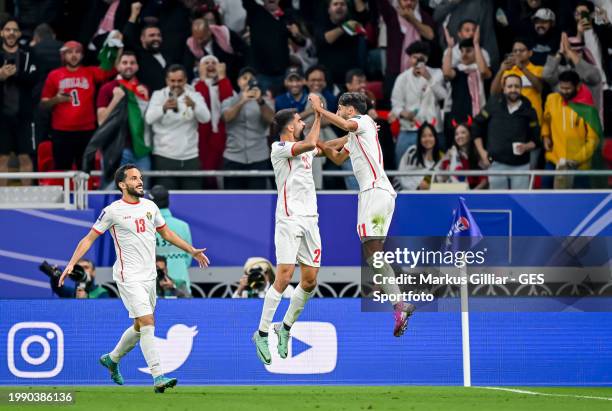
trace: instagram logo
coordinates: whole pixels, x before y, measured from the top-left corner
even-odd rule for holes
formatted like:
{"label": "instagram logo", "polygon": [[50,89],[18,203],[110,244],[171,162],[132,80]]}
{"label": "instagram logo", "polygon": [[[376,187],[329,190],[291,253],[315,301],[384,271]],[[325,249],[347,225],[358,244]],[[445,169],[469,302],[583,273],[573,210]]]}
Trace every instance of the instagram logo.
{"label": "instagram logo", "polygon": [[50,378],[59,374],[63,367],[64,355],[64,336],[62,330],[57,324],[50,322],[21,322],[12,326],[8,334],[7,348],[8,366],[11,373],[17,377],[24,378]]}

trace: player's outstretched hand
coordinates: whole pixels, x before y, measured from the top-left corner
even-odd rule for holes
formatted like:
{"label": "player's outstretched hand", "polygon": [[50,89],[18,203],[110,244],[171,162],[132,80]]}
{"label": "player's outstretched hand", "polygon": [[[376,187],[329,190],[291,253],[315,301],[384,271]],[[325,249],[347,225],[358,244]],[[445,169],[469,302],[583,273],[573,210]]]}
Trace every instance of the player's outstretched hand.
{"label": "player's outstretched hand", "polygon": [[318,112],[322,109],[323,105],[321,99],[319,95],[314,93],[310,93],[308,97],[309,102],[310,100],[311,105],[315,112]]}
{"label": "player's outstretched hand", "polygon": [[209,266],[210,262],[208,258],[204,253],[206,250],[206,248],[202,249],[195,249],[193,253],[192,252],[192,257],[197,260],[200,267],[200,268],[204,268]]}
{"label": "player's outstretched hand", "polygon": [[64,285],[65,278],[72,272],[74,267],[71,265],[67,265],[61,275],[59,279],[58,283],[60,287]]}

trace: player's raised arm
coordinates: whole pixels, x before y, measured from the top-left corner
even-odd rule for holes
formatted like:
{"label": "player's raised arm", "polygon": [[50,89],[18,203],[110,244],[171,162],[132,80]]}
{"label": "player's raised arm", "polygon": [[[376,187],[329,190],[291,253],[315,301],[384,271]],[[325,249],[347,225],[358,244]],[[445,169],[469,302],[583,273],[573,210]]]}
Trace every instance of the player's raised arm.
{"label": "player's raised arm", "polygon": [[[329,143],[320,142],[316,145],[322,153],[335,164],[340,165],[346,161],[349,157],[349,152],[344,148],[340,151],[334,148],[332,148],[334,144],[330,145]],[[332,140],[332,142],[343,139],[343,138]]]}
{"label": "player's raised arm", "polygon": [[71,273],[73,269],[75,264],[85,255],[95,241],[100,235],[93,228],[78,244],[69,262],[65,268],[59,280],[59,287],[63,286],[66,275],[67,276]]}
{"label": "player's raised arm", "polygon": [[358,123],[354,121],[349,119],[345,119],[340,116],[325,109],[320,105],[312,108],[317,112],[321,114],[321,116],[332,124],[346,131],[353,132],[357,131],[358,127]]}
{"label": "player's raised arm", "polygon": [[206,248],[201,249],[197,249],[191,245],[181,238],[175,233],[166,225],[158,229],[158,231],[162,238],[186,252],[190,254],[193,258],[197,260],[201,268],[207,267],[210,263],[209,259],[204,253],[206,250]]}
{"label": "player's raised arm", "polygon": [[[291,151],[294,156],[296,156],[315,149],[319,140],[321,124],[321,115],[315,111],[315,116],[313,124],[310,131],[303,141],[300,141],[294,144]],[[311,93],[308,98],[310,101],[312,106],[321,106],[321,101],[319,96],[315,94]]]}

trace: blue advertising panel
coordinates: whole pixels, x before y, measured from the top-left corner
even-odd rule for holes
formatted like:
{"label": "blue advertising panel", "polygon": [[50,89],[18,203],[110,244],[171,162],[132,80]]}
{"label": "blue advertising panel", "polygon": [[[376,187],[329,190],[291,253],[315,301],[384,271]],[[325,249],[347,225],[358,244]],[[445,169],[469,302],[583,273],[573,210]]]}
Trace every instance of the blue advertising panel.
{"label": "blue advertising panel", "polygon": [[[459,313],[417,313],[411,321],[409,329],[401,339],[392,336],[391,313],[362,313],[358,299],[312,299],[293,328],[288,359],[282,360],[275,353],[274,332],[269,335],[273,362],[267,368],[258,361],[250,339],[258,324],[262,300],[209,299],[205,300],[161,300],[156,311],[156,340],[164,370],[184,384],[277,384],[460,385],[462,381],[461,330]],[[472,379],[475,385],[611,385],[612,379],[612,313],[565,313],[476,313],[471,315]],[[108,374],[97,362],[100,355],[111,351],[130,321],[120,300],[31,300],[0,301],[0,384],[69,385],[111,384]],[[121,361],[121,370],[128,384],[151,384],[151,379],[138,346]],[[276,317],[281,317],[289,301],[282,301]]]}

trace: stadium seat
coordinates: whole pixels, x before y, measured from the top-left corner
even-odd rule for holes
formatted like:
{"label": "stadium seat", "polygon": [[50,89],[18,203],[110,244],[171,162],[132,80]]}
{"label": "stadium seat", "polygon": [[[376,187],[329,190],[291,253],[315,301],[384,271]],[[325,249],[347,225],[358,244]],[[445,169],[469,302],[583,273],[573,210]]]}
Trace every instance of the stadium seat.
{"label": "stadium seat", "polygon": [[[604,141],[602,151],[603,158],[605,162],[608,169],[612,169],[612,138],[606,138]],[[608,177],[608,186],[612,186],[612,177]]]}
{"label": "stadium seat", "polygon": [[369,81],[366,85],[367,90],[371,92],[374,96],[378,102],[384,99],[383,88],[383,83],[380,81]]}
{"label": "stadium seat", "polygon": [[[53,155],[53,146],[51,141],[47,140],[40,143],[38,147],[37,153],[38,171],[44,172],[61,171],[55,169]],[[39,180],[39,185],[47,186],[56,185],[63,186],[63,179],[53,179],[47,178]],[[88,181],[88,190],[100,189],[100,177],[91,177]],[[101,156],[100,151],[96,152],[94,168],[96,170],[101,170]],[[71,189],[73,188],[71,182]],[[73,169],[77,169],[74,166]]]}

